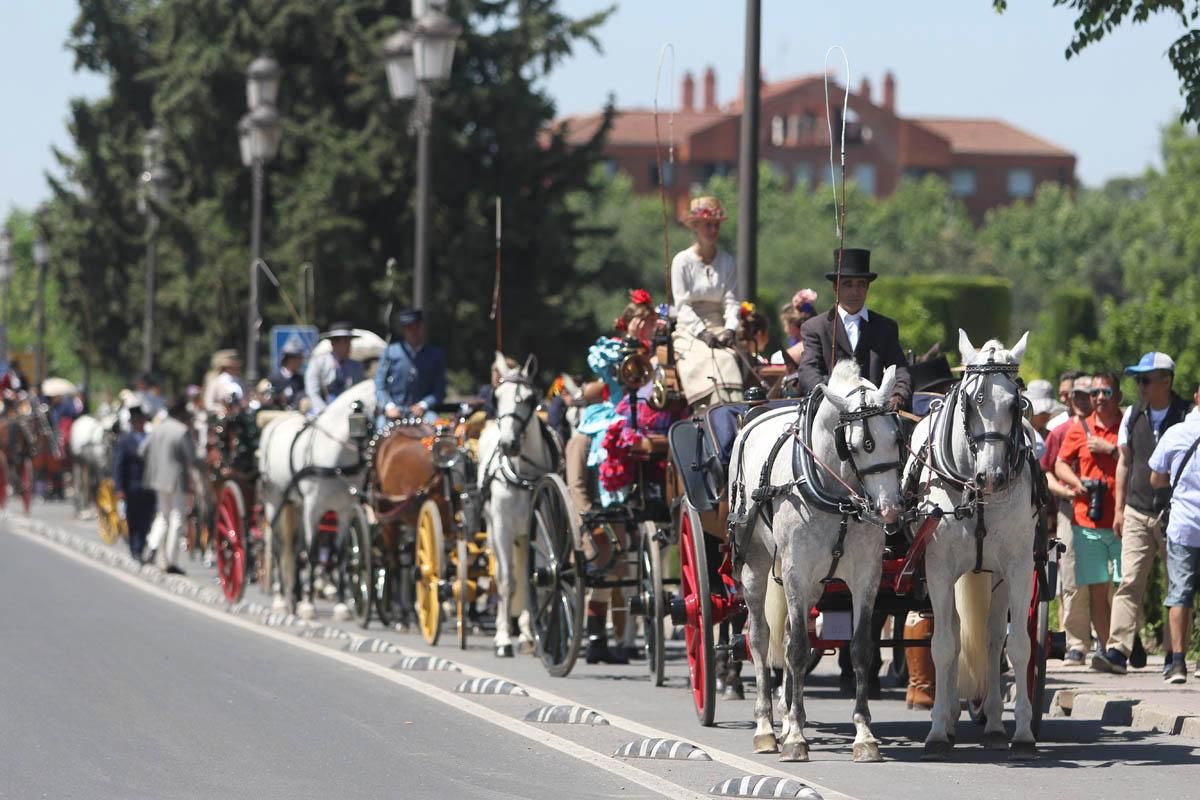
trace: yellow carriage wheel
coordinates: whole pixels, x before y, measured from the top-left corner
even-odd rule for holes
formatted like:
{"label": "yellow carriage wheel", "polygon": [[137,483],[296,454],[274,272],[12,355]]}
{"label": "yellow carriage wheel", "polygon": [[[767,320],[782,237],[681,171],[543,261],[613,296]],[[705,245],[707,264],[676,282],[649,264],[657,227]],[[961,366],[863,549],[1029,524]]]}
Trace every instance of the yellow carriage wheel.
{"label": "yellow carriage wheel", "polygon": [[429,645],[436,645],[440,636],[442,619],[439,591],[445,554],[441,511],[434,500],[426,500],[419,511],[415,548],[416,576],[415,589],[418,624],[424,639]]}
{"label": "yellow carriage wheel", "polygon": [[119,536],[127,536],[126,522],[120,518],[114,485],[112,478],[105,478],[98,487],[96,497],[97,513],[100,535],[103,542],[110,545],[114,544]]}

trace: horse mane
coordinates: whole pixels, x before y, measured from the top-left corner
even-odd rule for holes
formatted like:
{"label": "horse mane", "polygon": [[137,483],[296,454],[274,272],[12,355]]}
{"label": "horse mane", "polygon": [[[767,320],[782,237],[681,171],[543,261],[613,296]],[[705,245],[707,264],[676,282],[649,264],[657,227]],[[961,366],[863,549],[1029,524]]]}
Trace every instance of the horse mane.
{"label": "horse mane", "polygon": [[860,366],[855,359],[843,359],[836,364],[827,385],[830,390],[844,397],[851,391],[859,387],[862,381]]}
{"label": "horse mane", "polygon": [[976,357],[973,364],[984,364],[991,358],[1000,363],[1012,363],[1013,359],[1010,351],[1006,349],[1002,342],[996,339],[990,339],[983,346],[978,349]]}

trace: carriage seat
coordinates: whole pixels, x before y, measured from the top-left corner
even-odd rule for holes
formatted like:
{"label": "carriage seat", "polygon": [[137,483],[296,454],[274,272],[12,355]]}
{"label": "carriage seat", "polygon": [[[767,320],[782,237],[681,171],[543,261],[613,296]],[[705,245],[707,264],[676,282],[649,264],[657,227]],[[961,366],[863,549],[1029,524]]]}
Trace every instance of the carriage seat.
{"label": "carriage seat", "polygon": [[774,409],[794,404],[798,401],[790,399],[782,399],[752,406],[745,403],[734,403],[711,406],[704,412],[702,422],[708,433],[709,444],[717,456],[723,468],[727,469],[731,459],[733,445],[738,433],[745,424],[760,415]]}

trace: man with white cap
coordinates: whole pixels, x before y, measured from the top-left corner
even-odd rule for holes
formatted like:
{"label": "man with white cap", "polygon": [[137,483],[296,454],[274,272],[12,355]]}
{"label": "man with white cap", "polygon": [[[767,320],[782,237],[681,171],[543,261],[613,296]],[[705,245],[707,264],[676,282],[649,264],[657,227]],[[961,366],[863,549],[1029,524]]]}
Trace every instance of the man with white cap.
{"label": "man with white cap", "polygon": [[308,416],[316,416],[340,394],[365,378],[363,365],[350,357],[351,345],[356,334],[351,323],[346,321],[338,321],[321,337],[330,341],[330,350],[313,356],[310,360],[305,375],[305,392],[311,404]]}
{"label": "man with white cap", "polygon": [[1156,555],[1163,545],[1162,514],[1170,498],[1170,489],[1155,489],[1151,483],[1150,457],[1165,431],[1185,418],[1192,405],[1173,391],[1175,362],[1168,354],[1149,351],[1136,364],[1125,369],[1125,374],[1134,377],[1138,388],[1138,402],[1125,411],[1118,434],[1119,453],[1115,489],[1116,510],[1113,525],[1114,534],[1121,539],[1121,582],[1114,595],[1110,635],[1105,647],[1098,648],[1092,659],[1092,669],[1119,674],[1125,674],[1141,622],[1145,589]]}

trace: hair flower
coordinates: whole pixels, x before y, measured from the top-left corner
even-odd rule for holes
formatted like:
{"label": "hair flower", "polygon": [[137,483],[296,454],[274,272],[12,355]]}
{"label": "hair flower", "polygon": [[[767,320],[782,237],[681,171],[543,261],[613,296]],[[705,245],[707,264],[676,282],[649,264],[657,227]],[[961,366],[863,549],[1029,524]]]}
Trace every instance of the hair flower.
{"label": "hair flower", "polygon": [[652,305],[652,298],[650,294],[647,290],[639,288],[640,289],[635,289],[630,292],[630,299],[632,303],[639,305]]}
{"label": "hair flower", "polygon": [[742,301],[739,306],[739,318],[743,320],[750,318],[754,314],[756,313],[756,305],[750,301]]}
{"label": "hair flower", "polygon": [[810,313],[814,313],[815,304],[818,298],[818,293],[810,288],[804,288],[794,294],[791,302],[793,307],[798,311]]}

